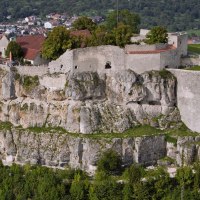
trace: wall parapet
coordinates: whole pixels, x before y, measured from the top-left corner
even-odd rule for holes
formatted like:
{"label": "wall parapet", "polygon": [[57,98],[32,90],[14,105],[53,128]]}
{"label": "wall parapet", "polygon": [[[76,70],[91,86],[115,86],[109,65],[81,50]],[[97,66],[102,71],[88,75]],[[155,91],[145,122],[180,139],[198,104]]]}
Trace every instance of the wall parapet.
{"label": "wall parapet", "polygon": [[168,46],[168,44],[164,44],[160,43],[159,44],[147,45],[148,44],[142,45],[138,45],[134,44],[128,45],[125,46],[125,50],[126,52],[131,51],[153,51],[157,50],[166,49]]}
{"label": "wall parapet", "polygon": [[[20,75],[34,76],[38,75],[36,76],[41,76],[48,73],[48,67],[44,65],[45,66],[14,66],[14,67]],[[13,68],[6,65],[0,65],[0,69],[1,67],[4,70],[9,71]]]}

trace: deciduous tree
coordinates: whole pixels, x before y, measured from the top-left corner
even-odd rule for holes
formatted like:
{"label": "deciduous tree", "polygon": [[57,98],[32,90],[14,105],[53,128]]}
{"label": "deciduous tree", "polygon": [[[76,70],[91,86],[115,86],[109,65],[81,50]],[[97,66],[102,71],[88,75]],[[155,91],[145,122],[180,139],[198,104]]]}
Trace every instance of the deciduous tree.
{"label": "deciduous tree", "polygon": [[87,29],[91,31],[95,30],[96,26],[96,23],[93,22],[92,19],[89,18],[85,16],[81,16],[83,17],[79,17],[77,20],[76,19],[72,25],[73,28],[77,30],[82,30]]}
{"label": "deciduous tree", "polygon": [[125,45],[130,43],[131,42],[130,40],[132,35],[132,31],[130,26],[128,25],[126,25],[122,23],[120,23],[117,28],[116,27],[113,31],[115,38],[115,42],[117,46],[124,47]]}
{"label": "deciduous tree", "polygon": [[164,43],[166,43],[168,42],[168,40],[167,36],[168,38],[167,30],[166,28],[159,26],[155,26],[157,27],[153,27],[149,33],[148,33],[146,37],[147,39],[144,41],[148,44]]}
{"label": "deciduous tree", "polygon": [[[139,29],[138,27],[140,23],[140,18],[138,14],[133,13],[128,10],[120,10],[118,14],[118,23],[124,23],[122,24],[130,26],[132,32],[134,33],[138,33]],[[108,30],[112,30],[117,27],[117,11],[112,11],[114,12],[110,12],[108,16],[106,21],[106,25]]]}
{"label": "deciduous tree", "polygon": [[43,45],[42,50],[42,56],[47,59],[51,60],[55,60],[56,59],[61,55],[68,49],[70,49],[72,45],[72,41],[70,37],[70,31],[69,31],[64,27],[60,26],[55,28],[54,28],[52,32],[50,32],[48,36]]}

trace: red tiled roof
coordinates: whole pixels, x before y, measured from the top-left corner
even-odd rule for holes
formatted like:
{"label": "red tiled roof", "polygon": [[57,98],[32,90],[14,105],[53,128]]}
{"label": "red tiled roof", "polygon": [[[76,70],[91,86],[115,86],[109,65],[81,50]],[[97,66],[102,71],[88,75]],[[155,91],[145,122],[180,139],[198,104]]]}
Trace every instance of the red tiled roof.
{"label": "red tiled roof", "polygon": [[70,35],[71,34],[72,36],[76,36],[79,37],[77,36],[85,37],[86,37],[86,38],[91,36],[91,35],[90,31],[86,29],[87,30],[81,30],[71,31]]}
{"label": "red tiled roof", "polygon": [[126,54],[153,54],[165,52],[169,50],[175,49],[177,48],[171,45],[170,44],[167,48],[163,49],[156,50],[144,51],[127,51]]}
{"label": "red tiled roof", "polygon": [[34,60],[35,58],[41,50],[42,49],[42,45],[45,39],[46,38],[42,35],[29,35],[25,36],[21,36],[16,38],[16,42],[21,46],[24,52],[24,58],[30,60]]}

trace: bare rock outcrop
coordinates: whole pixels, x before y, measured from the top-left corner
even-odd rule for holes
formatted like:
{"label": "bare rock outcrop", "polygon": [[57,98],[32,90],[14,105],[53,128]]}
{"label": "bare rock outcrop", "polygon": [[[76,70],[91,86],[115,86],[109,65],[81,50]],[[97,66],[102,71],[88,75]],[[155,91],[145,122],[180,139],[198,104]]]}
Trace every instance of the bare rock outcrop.
{"label": "bare rock outcrop", "polygon": [[33,164],[39,164],[49,166],[62,167],[70,166],[74,168],[79,168],[87,171],[93,173],[96,168],[97,162],[101,153],[109,149],[112,149],[118,153],[121,157],[124,165],[129,165],[135,162],[146,165],[156,164],[157,160],[165,156],[166,152],[166,143],[163,135],[157,136],[129,138],[118,138],[106,139],[104,138],[100,139],[84,138],[58,133],[36,133],[26,130],[13,129],[9,130],[0,130],[0,152],[1,158],[5,164],[17,163],[22,164],[28,163]]}
{"label": "bare rock outcrop", "polygon": [[103,74],[95,72],[81,72],[62,74],[47,74],[40,77],[36,76],[27,76],[18,74],[15,70],[10,69],[7,73],[1,72],[3,78],[0,85],[0,99],[1,97],[0,121],[9,121],[17,126],[21,125],[23,128],[38,126],[59,126],[65,128],[68,132],[85,133],[112,132],[122,132],[139,124],[148,124],[155,127],[165,128],[171,126],[172,122],[179,122],[180,118],[176,108],[176,79],[168,72],[160,72],[156,71],[146,72],[140,75],[130,70],[126,70],[110,74]]}

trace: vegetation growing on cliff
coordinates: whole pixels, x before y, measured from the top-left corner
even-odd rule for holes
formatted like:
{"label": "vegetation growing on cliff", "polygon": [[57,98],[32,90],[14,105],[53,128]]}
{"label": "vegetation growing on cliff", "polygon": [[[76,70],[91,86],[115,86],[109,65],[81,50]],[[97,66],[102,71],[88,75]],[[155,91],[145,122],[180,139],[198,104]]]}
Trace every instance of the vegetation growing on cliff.
{"label": "vegetation growing on cliff", "polygon": [[23,76],[25,77],[21,77],[21,80],[23,88],[28,92],[30,91],[39,85],[39,80],[38,76]]}

